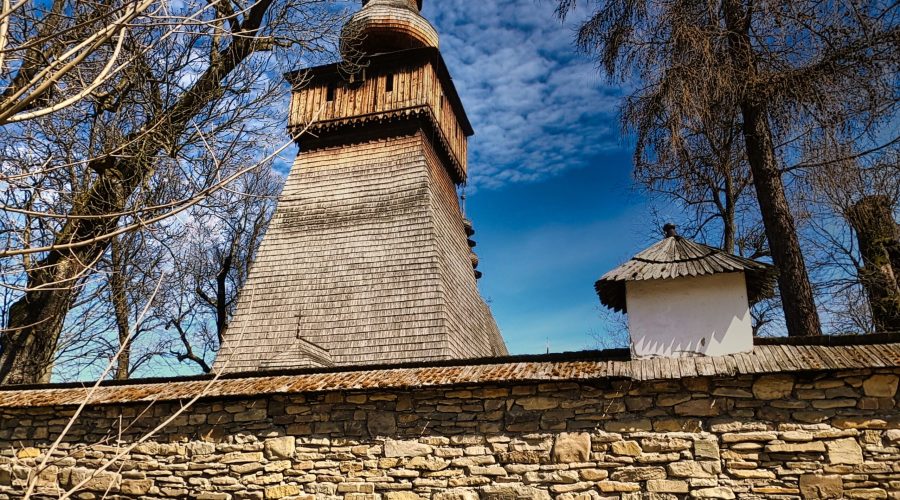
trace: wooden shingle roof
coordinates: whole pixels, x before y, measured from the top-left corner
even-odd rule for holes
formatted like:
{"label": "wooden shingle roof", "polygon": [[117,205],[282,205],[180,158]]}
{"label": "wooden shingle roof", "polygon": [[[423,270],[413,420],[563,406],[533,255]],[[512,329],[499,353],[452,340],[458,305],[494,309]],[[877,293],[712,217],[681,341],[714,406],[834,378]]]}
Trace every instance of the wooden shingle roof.
{"label": "wooden shingle roof", "polygon": [[[206,376],[176,379],[139,380],[120,382],[110,381],[97,388],[90,399],[90,404],[150,403],[156,401],[187,400],[199,393],[205,398],[238,397],[256,397],[261,395],[354,390],[405,390],[479,384],[512,384],[526,382],[586,382],[603,379],[629,379],[639,381],[675,379],[684,377],[715,376],[727,377],[753,374],[894,367],[900,365],[900,342],[865,345],[757,345],[751,352],[721,356],[631,360],[619,350],[521,356],[437,363],[289,371],[227,375],[217,379]],[[55,384],[39,387],[7,387],[0,389],[0,408],[63,406],[80,404],[89,392],[89,385]],[[865,336],[852,338],[866,340]]]}
{"label": "wooden shingle roof", "polygon": [[616,311],[626,312],[625,283],[629,281],[668,279],[734,272],[745,272],[749,302],[754,303],[773,294],[775,278],[774,269],[771,265],[734,255],[717,248],[695,242],[677,235],[672,230],[667,237],[634,256],[627,262],[603,275],[595,284],[595,289],[604,305]]}

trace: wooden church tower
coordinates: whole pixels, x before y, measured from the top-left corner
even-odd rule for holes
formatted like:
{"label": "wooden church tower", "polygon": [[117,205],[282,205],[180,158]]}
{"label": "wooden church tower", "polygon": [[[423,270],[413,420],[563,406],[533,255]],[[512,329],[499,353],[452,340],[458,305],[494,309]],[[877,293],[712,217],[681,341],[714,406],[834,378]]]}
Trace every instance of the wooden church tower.
{"label": "wooden church tower", "polygon": [[458,202],[456,187],[467,178],[467,137],[474,134],[438,49],[437,32],[420,14],[421,0],[363,0],[363,8],[346,23],[345,59],[356,53],[353,61],[317,67],[287,76],[297,84],[291,105],[289,128],[300,135],[298,154],[220,350],[214,369],[223,372],[427,361],[503,355],[508,353],[490,312],[478,292],[466,224]]}

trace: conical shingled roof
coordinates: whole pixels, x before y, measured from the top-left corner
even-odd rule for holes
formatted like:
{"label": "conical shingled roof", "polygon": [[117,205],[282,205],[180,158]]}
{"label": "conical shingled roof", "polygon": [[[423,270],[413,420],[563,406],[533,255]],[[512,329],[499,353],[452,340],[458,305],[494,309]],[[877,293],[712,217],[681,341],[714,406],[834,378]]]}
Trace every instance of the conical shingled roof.
{"label": "conical shingled roof", "polygon": [[697,276],[733,272],[744,272],[746,277],[748,300],[752,304],[773,294],[775,278],[774,268],[770,265],[728,253],[720,249],[701,244],[674,234],[674,226],[667,237],[641,252],[620,266],[606,273],[594,285],[602,304],[616,311],[626,312],[625,285],[626,281],[636,281]]}

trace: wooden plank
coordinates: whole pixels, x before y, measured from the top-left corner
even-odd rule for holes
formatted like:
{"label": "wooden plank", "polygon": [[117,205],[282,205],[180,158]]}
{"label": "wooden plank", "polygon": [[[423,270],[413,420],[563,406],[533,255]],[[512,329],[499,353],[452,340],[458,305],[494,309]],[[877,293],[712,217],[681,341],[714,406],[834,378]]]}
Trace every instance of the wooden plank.
{"label": "wooden plank", "polygon": [[762,367],[766,372],[777,372],[782,369],[777,359],[772,354],[770,348],[760,352],[759,360]]}
{"label": "wooden plank", "polygon": [[750,369],[750,373],[763,373],[764,371],[759,362],[759,351],[754,350],[748,357],[747,361]]}
{"label": "wooden plank", "polygon": [[876,351],[879,357],[884,362],[885,366],[896,366],[898,362],[892,359],[892,352],[889,345],[881,344],[876,344],[872,346]]}
{"label": "wooden plank", "polygon": [[[750,373],[750,369],[747,364],[748,353],[741,353],[734,356],[735,363],[739,374],[745,374]],[[757,347],[753,348],[756,349]]]}
{"label": "wooden plank", "polygon": [[835,349],[828,347],[821,347],[817,350],[819,355],[825,362],[828,368],[832,369],[843,368],[843,359],[840,355]]}
{"label": "wooden plank", "polygon": [[815,354],[806,346],[795,346],[797,351],[802,358],[804,362],[804,368],[809,370],[810,369],[817,369],[821,364],[821,362]]}
{"label": "wooden plank", "polygon": [[632,375],[638,380],[642,381],[646,380],[645,371],[645,366],[647,362],[644,360],[637,360],[631,362]]}
{"label": "wooden plank", "polygon": [[787,348],[786,350],[786,346],[780,345],[776,346],[773,346],[778,353],[779,356],[786,368],[792,371],[800,370],[800,365],[797,359],[791,355],[791,354]]}
{"label": "wooden plank", "polygon": [[791,348],[791,346],[779,345],[777,346],[766,346],[767,348],[778,351],[780,359],[784,360],[787,368],[793,371],[800,370],[803,368],[802,359],[799,359],[796,354]]}
{"label": "wooden plank", "polygon": [[865,367],[883,367],[884,365],[880,357],[872,348],[872,346],[858,346],[860,355],[865,358]]}
{"label": "wooden plank", "polygon": [[713,364],[717,375],[721,375],[725,376],[730,375],[728,366],[726,360],[727,356],[717,356],[712,358]]}
{"label": "wooden plank", "polygon": [[652,370],[654,379],[672,379],[671,371],[667,368],[670,362],[670,359],[660,358],[654,358],[652,364]]}
{"label": "wooden plank", "polygon": [[714,367],[708,357],[703,356],[701,357],[695,357],[699,374],[703,376],[709,376],[714,375],[715,371]]}
{"label": "wooden plank", "polygon": [[655,378],[660,379],[669,379],[677,377],[677,373],[672,373],[672,366],[673,364],[671,359],[658,358],[654,358],[654,374]]}
{"label": "wooden plank", "polygon": [[729,356],[725,356],[724,358],[729,376],[733,376],[737,374],[738,370],[736,360],[736,356],[731,355]]}
{"label": "wooden plank", "polygon": [[779,371],[779,367],[777,363],[772,359],[772,356],[769,350],[758,353],[757,360],[763,372],[775,372]]}

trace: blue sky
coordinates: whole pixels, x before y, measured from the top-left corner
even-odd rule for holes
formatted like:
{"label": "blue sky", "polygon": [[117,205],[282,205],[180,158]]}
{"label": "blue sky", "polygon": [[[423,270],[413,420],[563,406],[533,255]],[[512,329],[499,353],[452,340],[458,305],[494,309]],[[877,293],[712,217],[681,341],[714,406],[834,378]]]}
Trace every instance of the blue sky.
{"label": "blue sky", "polygon": [[490,305],[512,353],[533,353],[551,351],[579,350],[593,346],[592,332],[597,334],[618,326],[602,319],[592,284],[599,276],[639,251],[653,231],[645,199],[631,187],[631,145],[621,137],[616,111],[625,90],[602,79],[591,60],[576,53],[573,44],[574,23],[563,24],[554,17],[552,0],[439,0],[426,0],[423,13],[436,27],[441,35],[441,49],[477,134],[470,140],[470,183],[467,189],[467,214],[474,221],[482,272],[481,290]]}

